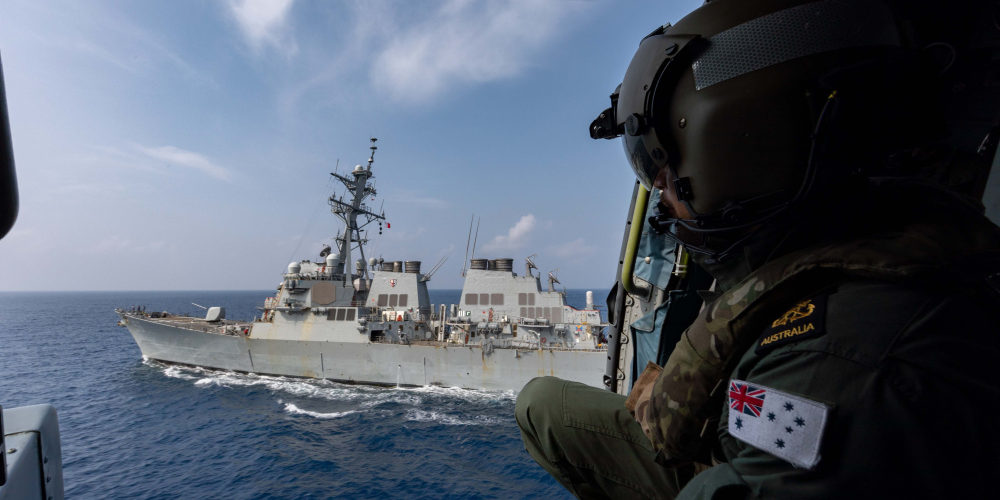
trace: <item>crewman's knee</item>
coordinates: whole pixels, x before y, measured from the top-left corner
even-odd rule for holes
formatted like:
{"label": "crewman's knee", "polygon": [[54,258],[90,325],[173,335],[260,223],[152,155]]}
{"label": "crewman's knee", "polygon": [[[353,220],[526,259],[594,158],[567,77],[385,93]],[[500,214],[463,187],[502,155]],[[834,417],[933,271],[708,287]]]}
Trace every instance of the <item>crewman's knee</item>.
{"label": "crewman's knee", "polygon": [[515,405],[515,416],[518,424],[522,431],[535,434],[537,426],[557,418],[556,414],[561,408],[561,394],[567,381],[554,377],[547,376],[545,377],[537,377],[529,381],[522,389],[518,395]]}

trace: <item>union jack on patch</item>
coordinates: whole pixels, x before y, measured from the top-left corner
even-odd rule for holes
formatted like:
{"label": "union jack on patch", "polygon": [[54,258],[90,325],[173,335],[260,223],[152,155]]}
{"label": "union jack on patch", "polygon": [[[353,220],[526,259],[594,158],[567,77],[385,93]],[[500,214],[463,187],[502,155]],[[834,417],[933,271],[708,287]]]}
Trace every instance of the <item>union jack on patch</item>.
{"label": "union jack on patch", "polygon": [[755,387],[748,384],[731,381],[729,395],[730,408],[738,412],[757,417],[761,415],[762,407],[764,403],[765,394],[766,390]]}

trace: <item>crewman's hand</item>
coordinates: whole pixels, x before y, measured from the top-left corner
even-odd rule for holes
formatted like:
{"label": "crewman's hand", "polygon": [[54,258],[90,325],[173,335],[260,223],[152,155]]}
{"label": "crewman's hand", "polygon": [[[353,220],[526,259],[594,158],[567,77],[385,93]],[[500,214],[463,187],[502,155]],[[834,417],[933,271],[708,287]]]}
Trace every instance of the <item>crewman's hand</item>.
{"label": "crewman's hand", "polygon": [[649,405],[654,384],[662,371],[661,367],[650,361],[647,365],[635,384],[626,401],[625,406],[640,425],[644,434],[651,439],[650,420],[648,413]]}

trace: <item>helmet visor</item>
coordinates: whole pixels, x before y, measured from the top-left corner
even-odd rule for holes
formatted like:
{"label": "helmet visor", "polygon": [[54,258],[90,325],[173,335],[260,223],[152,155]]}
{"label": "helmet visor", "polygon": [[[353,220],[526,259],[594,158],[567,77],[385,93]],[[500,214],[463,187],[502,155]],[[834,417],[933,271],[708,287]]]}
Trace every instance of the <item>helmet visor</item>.
{"label": "helmet visor", "polygon": [[623,134],[622,139],[622,143],[627,157],[631,167],[638,179],[646,189],[651,191],[653,188],[653,183],[665,163],[659,164],[653,160],[649,153],[649,146],[643,135],[633,135]]}
{"label": "helmet visor", "polygon": [[670,137],[658,135],[657,128],[668,129],[662,125],[669,113],[666,104],[673,92],[669,89],[684,70],[690,66],[686,64],[693,56],[693,48],[698,44],[690,43],[699,37],[692,35],[668,35],[661,32],[655,32],[643,39],[627,70],[620,87],[615,114],[622,135],[625,152],[632,168],[640,182],[648,189],[652,189],[652,184],[660,169],[666,166],[668,162]]}

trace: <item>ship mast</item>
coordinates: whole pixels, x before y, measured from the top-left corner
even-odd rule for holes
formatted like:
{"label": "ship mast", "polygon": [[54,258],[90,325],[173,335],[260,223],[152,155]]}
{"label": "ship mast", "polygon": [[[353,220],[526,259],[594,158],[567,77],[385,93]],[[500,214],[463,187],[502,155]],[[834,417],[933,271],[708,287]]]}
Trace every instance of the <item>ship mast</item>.
{"label": "ship mast", "polygon": [[[385,219],[384,213],[378,214],[371,212],[363,202],[369,197],[375,198],[376,192],[373,183],[368,182],[374,178],[372,171],[377,138],[371,137],[371,152],[366,168],[358,164],[351,173],[352,178],[334,173],[330,174],[343,183],[347,189],[347,196],[351,198],[345,201],[344,196],[339,197],[335,194],[330,196],[329,201],[331,212],[338,216],[345,224],[346,231],[337,238],[345,278],[352,275],[351,249],[355,242],[363,264],[364,260],[364,245],[368,240],[361,235],[361,229],[375,221],[380,221]],[[358,268],[360,278],[367,278],[367,266],[363,265]],[[361,215],[362,223],[357,222]]]}

